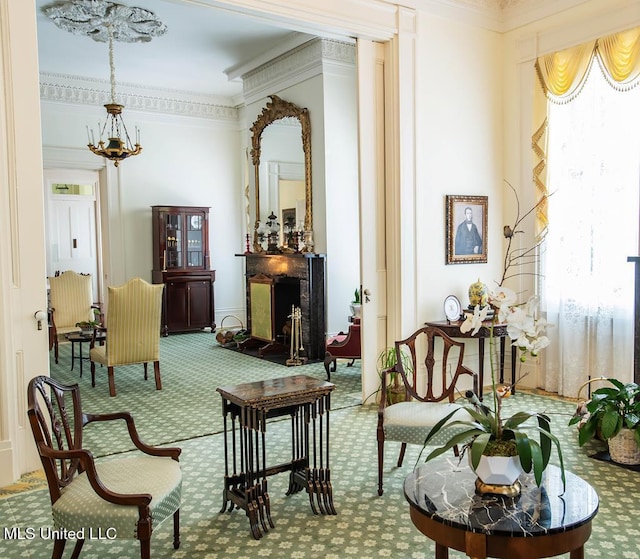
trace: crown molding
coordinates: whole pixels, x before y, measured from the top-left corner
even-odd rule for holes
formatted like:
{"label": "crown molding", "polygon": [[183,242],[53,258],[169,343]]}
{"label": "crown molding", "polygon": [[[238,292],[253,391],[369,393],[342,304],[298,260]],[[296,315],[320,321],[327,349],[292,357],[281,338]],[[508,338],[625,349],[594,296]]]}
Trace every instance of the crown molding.
{"label": "crown molding", "polygon": [[472,25],[477,25],[493,31],[504,33],[587,2],[590,0],[416,0],[416,8],[420,9],[432,14]]}
{"label": "crown molding", "polygon": [[242,75],[244,99],[247,104],[263,97],[269,92],[285,88],[320,74],[329,67],[355,67],[356,61],[355,43],[351,42],[316,38]]}
{"label": "crown molding", "polygon": [[[206,96],[176,90],[143,88],[134,84],[122,83],[119,87],[117,101],[129,109],[155,113],[159,113],[227,121],[238,121],[237,102],[216,96]],[[51,101],[64,103],[90,105],[103,105],[111,102],[109,81],[60,74],[40,73],[40,97],[42,101]]]}

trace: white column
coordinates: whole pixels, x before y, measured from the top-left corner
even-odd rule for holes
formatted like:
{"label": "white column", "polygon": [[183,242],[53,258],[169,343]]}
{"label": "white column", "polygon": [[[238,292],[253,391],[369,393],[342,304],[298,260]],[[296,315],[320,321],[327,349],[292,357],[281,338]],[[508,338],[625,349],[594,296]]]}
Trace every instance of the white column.
{"label": "white column", "polygon": [[0,0],[0,72],[4,86],[0,91],[0,159],[0,486],[11,483],[24,473],[40,467],[26,413],[26,387],[31,377],[48,373],[48,333],[46,325],[39,331],[33,314],[39,310],[46,310],[46,285],[41,145],[35,3]]}

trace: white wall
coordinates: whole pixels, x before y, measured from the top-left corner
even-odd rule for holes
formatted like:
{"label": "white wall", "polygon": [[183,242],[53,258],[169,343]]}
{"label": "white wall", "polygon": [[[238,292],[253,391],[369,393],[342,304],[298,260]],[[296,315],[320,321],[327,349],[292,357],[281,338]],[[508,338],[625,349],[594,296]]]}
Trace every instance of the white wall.
{"label": "white wall", "polygon": [[[419,32],[416,105],[417,129],[416,211],[417,231],[417,316],[420,328],[425,321],[444,320],[443,301],[448,294],[456,295],[464,306],[469,305],[468,286],[479,279],[488,284],[499,280],[502,261],[502,142],[501,37],[497,33],[421,13],[418,25]],[[446,195],[475,195],[488,196],[487,263],[445,265]],[[465,362],[472,370],[478,371],[478,343],[466,343]],[[485,372],[489,367],[487,351]],[[484,385],[491,381],[486,375]]]}
{"label": "white wall", "polygon": [[327,297],[330,302],[328,306],[327,329],[330,333],[347,330],[348,324],[347,319],[350,314],[349,303],[354,299],[354,290],[360,287],[360,259],[358,178],[356,77],[353,68],[327,64],[323,76],[324,106],[325,210],[326,220],[325,230],[327,251]]}
{"label": "white wall", "polygon": [[[464,306],[468,304],[468,286],[479,278],[488,284],[498,279],[502,261],[502,143],[501,36],[496,33],[428,15],[422,14],[419,21],[417,107],[417,171],[418,263],[417,274],[419,281],[418,317],[424,321],[444,319],[443,302],[448,293],[456,295]],[[488,195],[488,263],[445,265],[445,196],[452,195]]]}
{"label": "white wall", "polygon": [[[236,122],[134,111],[125,109],[122,114],[131,134],[136,123],[140,126],[143,153],[120,163],[116,184],[111,187],[120,189],[120,207],[124,237],[123,252],[124,278],[138,276],[150,281],[152,265],[152,230],[150,205],[189,205],[210,207],[210,255],[212,268],[217,270],[215,287],[216,305],[216,321],[218,325],[223,315],[243,313],[244,295],[241,259],[233,255],[244,252],[244,226],[242,216],[240,146],[240,133]],[[86,124],[96,128],[98,119],[104,120],[104,110],[100,107],[83,107],[66,103],[42,102],[42,122],[43,144],[48,146],[76,148],[87,144]]]}

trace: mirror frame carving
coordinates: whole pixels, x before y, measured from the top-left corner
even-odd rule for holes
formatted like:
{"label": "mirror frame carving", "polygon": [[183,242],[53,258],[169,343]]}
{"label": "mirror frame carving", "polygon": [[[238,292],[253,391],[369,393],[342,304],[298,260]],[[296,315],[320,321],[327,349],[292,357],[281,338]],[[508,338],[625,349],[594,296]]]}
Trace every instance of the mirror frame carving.
{"label": "mirror frame carving", "polygon": [[305,207],[304,228],[305,232],[312,232],[313,228],[312,207],[311,160],[311,138],[309,113],[307,108],[302,108],[275,95],[269,95],[269,101],[250,129],[252,133],[252,147],[250,153],[254,169],[255,207],[254,242],[254,252],[263,252],[258,240],[258,224],[260,220],[260,190],[259,171],[261,152],[261,139],[264,128],[278,120],[289,117],[298,119],[301,125],[301,137],[304,156],[305,194]]}

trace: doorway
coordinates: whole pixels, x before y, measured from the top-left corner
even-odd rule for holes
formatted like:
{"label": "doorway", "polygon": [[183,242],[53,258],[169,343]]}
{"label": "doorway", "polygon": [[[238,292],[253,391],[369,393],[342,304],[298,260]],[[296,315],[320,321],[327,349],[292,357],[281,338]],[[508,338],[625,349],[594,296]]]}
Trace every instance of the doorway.
{"label": "doorway", "polygon": [[97,171],[72,170],[44,170],[46,235],[47,277],[69,270],[85,274],[92,274],[94,301],[100,300],[100,251],[97,227],[99,211],[99,175]]}

